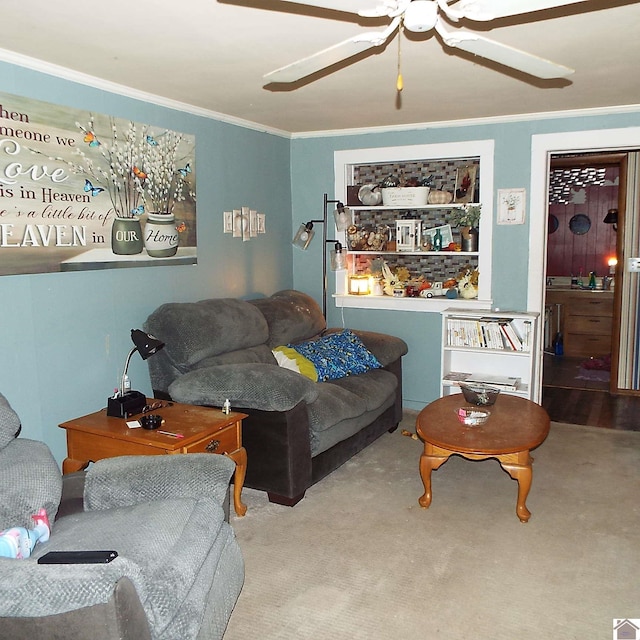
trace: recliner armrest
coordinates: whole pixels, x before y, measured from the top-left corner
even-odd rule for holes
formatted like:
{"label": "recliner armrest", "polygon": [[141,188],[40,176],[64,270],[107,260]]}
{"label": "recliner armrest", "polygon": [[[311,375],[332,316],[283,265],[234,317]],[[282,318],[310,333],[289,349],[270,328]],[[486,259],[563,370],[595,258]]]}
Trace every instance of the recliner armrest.
{"label": "recliner armrest", "polygon": [[195,370],[183,375],[170,385],[169,392],[174,401],[190,404],[210,406],[222,406],[227,398],[233,407],[241,407],[269,411],[287,411],[301,402],[312,403],[318,396],[317,383],[296,372],[275,365],[259,363],[217,365]]}
{"label": "recliner armrest", "polygon": [[231,477],[235,470],[235,464],[230,458],[220,455],[192,453],[188,455],[124,456],[100,460],[90,467],[86,475],[84,493],[84,505],[86,510],[102,510],[145,502],[175,498],[199,498],[211,495],[222,508]]}

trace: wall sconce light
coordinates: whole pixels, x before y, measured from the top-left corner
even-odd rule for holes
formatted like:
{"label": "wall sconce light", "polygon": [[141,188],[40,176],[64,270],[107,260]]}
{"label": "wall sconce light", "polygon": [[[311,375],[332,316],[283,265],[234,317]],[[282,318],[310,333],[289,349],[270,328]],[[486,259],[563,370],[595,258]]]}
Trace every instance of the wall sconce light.
{"label": "wall sconce light", "polygon": [[141,393],[137,391],[127,390],[126,386],[128,368],[132,355],[137,351],[144,361],[166,346],[164,343],[153,336],[138,329],[131,329],[131,338],[135,346],[130,351],[126,359],[119,388],[114,396],[108,399],[107,411],[107,415],[113,417],[126,418],[131,415],[141,412],[146,403],[146,397]]}
{"label": "wall sconce light", "polygon": [[291,243],[296,247],[302,250],[306,250],[310,244],[315,234],[313,230],[313,222],[309,220],[309,222],[301,224],[294,237]]}
{"label": "wall sconce light", "polygon": [[606,224],[612,224],[614,231],[617,231],[618,213],[618,209],[609,209],[603,221]]}
{"label": "wall sconce light", "polygon": [[349,295],[369,295],[371,292],[370,277],[366,275],[349,275]]}

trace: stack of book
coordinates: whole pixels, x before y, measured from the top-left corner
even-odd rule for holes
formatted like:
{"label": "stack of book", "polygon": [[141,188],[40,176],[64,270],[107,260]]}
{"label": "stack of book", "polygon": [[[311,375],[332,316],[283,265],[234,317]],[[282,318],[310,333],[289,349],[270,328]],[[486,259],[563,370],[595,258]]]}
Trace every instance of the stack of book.
{"label": "stack of book", "polygon": [[513,318],[481,317],[477,319],[451,317],[447,319],[447,342],[449,346],[460,346],[501,350],[530,351],[531,325],[529,321],[523,321],[524,335],[520,335],[513,324]]}

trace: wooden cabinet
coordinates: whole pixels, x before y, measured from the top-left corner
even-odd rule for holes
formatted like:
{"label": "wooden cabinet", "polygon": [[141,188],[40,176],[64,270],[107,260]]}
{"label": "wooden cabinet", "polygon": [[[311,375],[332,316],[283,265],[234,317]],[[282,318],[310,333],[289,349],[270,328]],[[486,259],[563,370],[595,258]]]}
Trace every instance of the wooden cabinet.
{"label": "wooden cabinet", "polygon": [[[611,353],[613,322],[613,293],[606,291],[592,291],[582,290],[560,291],[547,290],[546,305],[553,305],[554,314],[560,304],[560,329],[563,335],[563,351],[566,356],[575,357],[600,357]],[[558,326],[554,322],[554,329]],[[557,315],[555,320],[557,324]]]}

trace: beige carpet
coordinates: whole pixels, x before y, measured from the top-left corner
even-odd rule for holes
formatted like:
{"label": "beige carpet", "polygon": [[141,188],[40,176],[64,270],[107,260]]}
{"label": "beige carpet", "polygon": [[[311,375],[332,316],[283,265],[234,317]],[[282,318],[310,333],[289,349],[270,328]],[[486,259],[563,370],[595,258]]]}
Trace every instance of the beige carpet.
{"label": "beige carpet", "polygon": [[[533,517],[523,525],[515,515],[517,485],[494,460],[474,462],[455,456],[432,475],[433,504],[425,511],[416,503],[423,490],[417,467],[422,444],[397,432],[386,435],[306,493],[306,498],[293,509],[270,504],[262,493],[245,489],[246,518],[231,517],[246,561],[245,583],[224,640],[429,640],[433,638],[471,638],[475,640],[612,639],[612,618],[640,618],[640,434],[553,423],[549,438],[535,452],[533,484],[527,503]],[[402,427],[414,429],[416,413],[406,412]]]}

